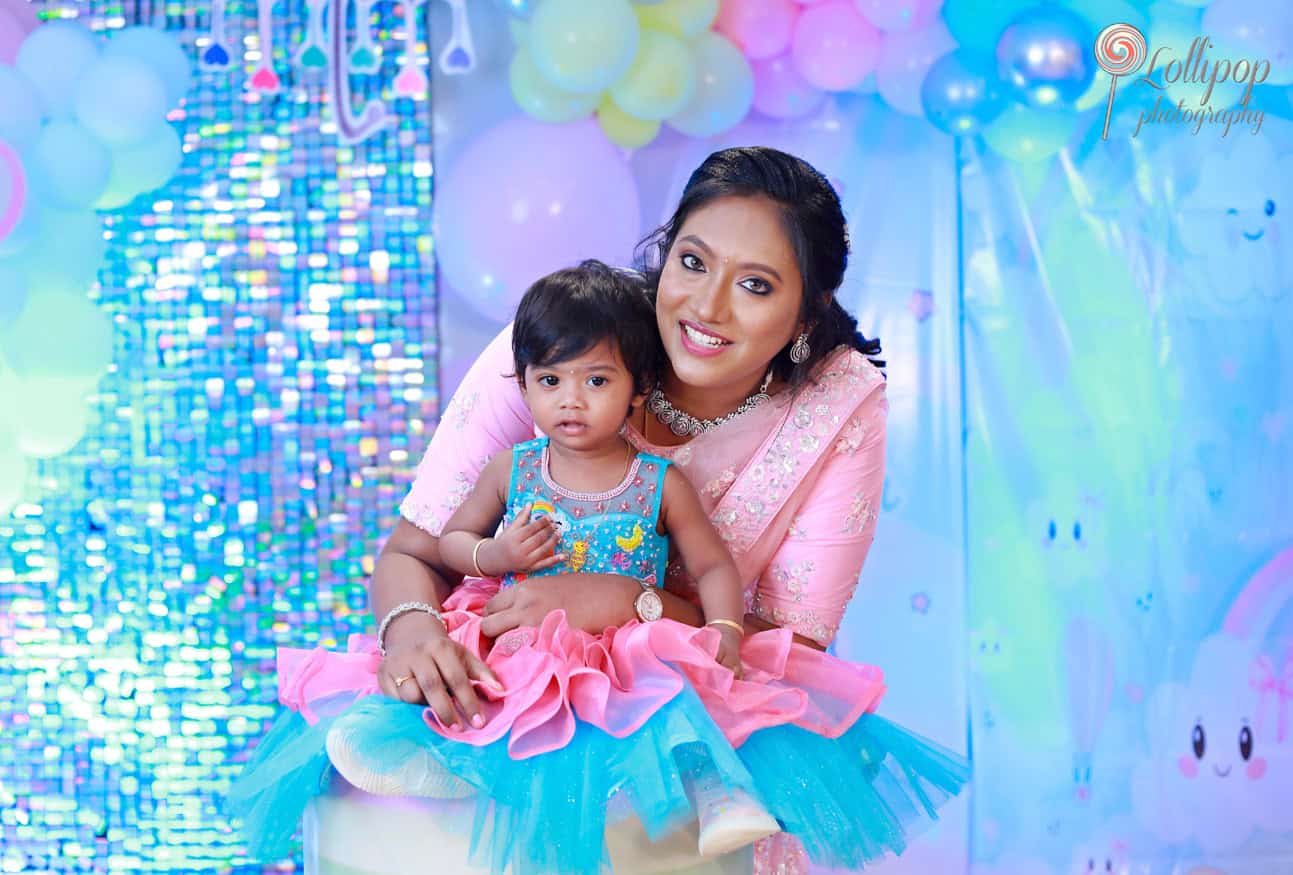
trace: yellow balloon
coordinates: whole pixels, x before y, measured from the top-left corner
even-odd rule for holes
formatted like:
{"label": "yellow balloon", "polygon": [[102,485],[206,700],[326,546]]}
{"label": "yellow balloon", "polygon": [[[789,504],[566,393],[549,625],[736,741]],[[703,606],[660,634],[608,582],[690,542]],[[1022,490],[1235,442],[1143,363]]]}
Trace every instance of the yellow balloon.
{"label": "yellow balloon", "polygon": [[663,0],[663,2],[636,6],[636,12],[641,26],[671,33],[686,40],[692,39],[710,28],[717,17],[719,9],[719,0]]}
{"label": "yellow balloon", "polygon": [[598,108],[597,117],[600,127],[609,140],[622,148],[635,149],[646,145],[656,138],[661,126],[661,122],[643,120],[627,114],[610,99],[606,98]]}
{"label": "yellow balloon", "polygon": [[681,110],[690,100],[695,88],[695,65],[687,45],[679,38],[666,32],[644,28],[640,34],[638,53],[625,76],[610,89],[610,95],[618,107],[631,115],[644,120],[663,120]]}
{"label": "yellow balloon", "polygon": [[512,94],[519,107],[529,115],[541,121],[551,123],[563,123],[573,121],[590,115],[596,107],[600,98],[600,93],[576,94],[564,91],[549,82],[541,73],[528,50],[521,48],[516,52],[509,70],[509,82]]}

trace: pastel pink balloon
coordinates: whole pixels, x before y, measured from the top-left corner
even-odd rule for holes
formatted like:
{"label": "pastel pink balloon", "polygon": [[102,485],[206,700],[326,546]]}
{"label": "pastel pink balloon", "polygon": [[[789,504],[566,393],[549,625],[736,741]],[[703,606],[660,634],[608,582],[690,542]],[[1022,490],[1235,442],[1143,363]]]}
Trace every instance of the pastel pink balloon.
{"label": "pastel pink balloon", "polygon": [[826,98],[825,93],[808,83],[797,71],[789,53],[773,58],[757,61],[752,64],[755,85],[754,108],[763,114],[775,118],[796,118],[813,112]]}
{"label": "pastel pink balloon", "polygon": [[723,0],[714,29],[731,39],[751,61],[780,55],[788,46],[800,8],[791,0]]}
{"label": "pastel pink balloon", "polygon": [[851,0],[829,0],[803,10],[794,31],[791,51],[796,69],[810,85],[829,91],[844,91],[856,86],[877,66],[882,42],[881,32],[862,17]]}
{"label": "pastel pink balloon", "polygon": [[926,25],[931,21],[942,6],[942,0],[856,0],[856,5],[863,16],[876,27],[884,31],[901,31],[917,29]]}
{"label": "pastel pink balloon", "polygon": [[18,49],[27,35],[39,25],[34,6],[26,0],[0,0],[0,64],[13,65],[17,57]]}
{"label": "pastel pink balloon", "polygon": [[940,18],[920,30],[886,33],[876,72],[878,91],[888,104],[903,113],[918,117],[924,117],[924,109],[921,100],[921,86],[930,68],[939,58],[955,49],[958,44]]}

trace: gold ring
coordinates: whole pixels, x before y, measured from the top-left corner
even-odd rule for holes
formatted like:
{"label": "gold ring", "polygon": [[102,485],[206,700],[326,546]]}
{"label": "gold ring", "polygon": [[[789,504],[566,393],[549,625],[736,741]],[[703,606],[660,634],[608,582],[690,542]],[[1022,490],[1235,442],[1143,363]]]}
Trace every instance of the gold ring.
{"label": "gold ring", "polygon": [[394,683],[397,689],[405,682],[411,679],[412,675],[403,675],[395,679]]}

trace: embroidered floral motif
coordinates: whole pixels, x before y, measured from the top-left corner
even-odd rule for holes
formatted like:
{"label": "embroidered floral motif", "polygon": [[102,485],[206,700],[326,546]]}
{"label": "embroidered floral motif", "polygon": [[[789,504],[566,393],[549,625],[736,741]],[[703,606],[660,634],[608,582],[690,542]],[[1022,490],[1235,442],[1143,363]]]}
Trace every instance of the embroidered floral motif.
{"label": "embroidered floral motif", "polygon": [[452,513],[457,510],[470,494],[473,488],[473,484],[462,471],[456,473],[453,485],[442,503],[442,508]]}
{"label": "embroidered floral motif", "polygon": [[401,516],[420,529],[434,536],[439,536],[443,529],[445,520],[440,517],[436,510],[426,503],[413,501],[411,494],[405,498],[400,507]]}
{"label": "embroidered floral motif", "polygon": [[844,519],[842,534],[861,534],[876,515],[869,497],[860,493],[853,498],[848,515]]}
{"label": "embroidered floral motif", "polygon": [[829,360],[818,380],[809,382],[792,401],[793,409],[761,458],[753,462],[748,471],[733,483],[710,517],[729,548],[736,554],[748,551],[765,527],[768,520],[779,511],[801,477],[798,470],[801,464],[813,464],[823,446],[832,447],[844,423],[836,410],[848,402],[867,397],[870,388],[884,381],[880,371],[858,352],[843,351]]}
{"label": "embroidered floral motif", "polygon": [[807,534],[802,525],[802,519],[797,513],[791,520],[787,532],[787,538],[792,539],[805,538]]}
{"label": "embroidered floral motif", "polygon": [[721,497],[736,479],[736,473],[734,469],[730,467],[720,472],[719,475],[707,483],[701,491],[702,494],[710,497],[717,498]]}
{"label": "embroidered floral motif", "polygon": [[462,431],[466,426],[471,414],[478,402],[478,393],[474,392],[466,395],[455,395],[451,401],[442,418],[443,422],[448,424],[456,431]]}
{"label": "embroidered floral motif", "polygon": [[835,445],[835,452],[844,455],[849,455],[855,452],[868,439],[877,420],[875,413],[860,412],[849,420]]}

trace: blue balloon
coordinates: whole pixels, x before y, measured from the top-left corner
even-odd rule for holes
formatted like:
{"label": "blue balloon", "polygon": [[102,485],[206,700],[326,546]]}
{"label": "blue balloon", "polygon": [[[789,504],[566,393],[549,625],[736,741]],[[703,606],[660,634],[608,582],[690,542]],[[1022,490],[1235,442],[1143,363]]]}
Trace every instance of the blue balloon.
{"label": "blue balloon", "polygon": [[946,25],[961,47],[976,52],[991,53],[994,49],[1002,31],[1016,15],[1033,5],[1036,0],[996,0],[986,3],[981,0],[945,0],[942,11]]}
{"label": "blue balloon", "polygon": [[111,157],[107,148],[79,123],[71,120],[58,120],[46,124],[26,157],[31,192],[55,205],[70,209],[88,207],[102,194],[106,187],[111,169]]}
{"label": "blue balloon", "polygon": [[167,108],[175,107],[188,92],[192,82],[192,64],[186,52],[175,36],[153,27],[145,26],[136,26],[123,29],[113,34],[104,48],[104,57],[132,57],[147,64],[157,71],[166,91]]}
{"label": "blue balloon", "polygon": [[935,62],[926,75],[921,88],[921,100],[926,116],[936,127],[955,136],[967,136],[977,134],[1001,113],[1006,104],[989,58],[959,48]]}
{"label": "blue balloon", "polygon": [[997,72],[1002,82],[1020,101],[1039,108],[1050,108],[1070,105],[1085,93],[1095,77],[1094,34],[1085,20],[1074,12],[1059,6],[1044,6],[1028,10],[1016,17],[1004,30],[996,46]]}

